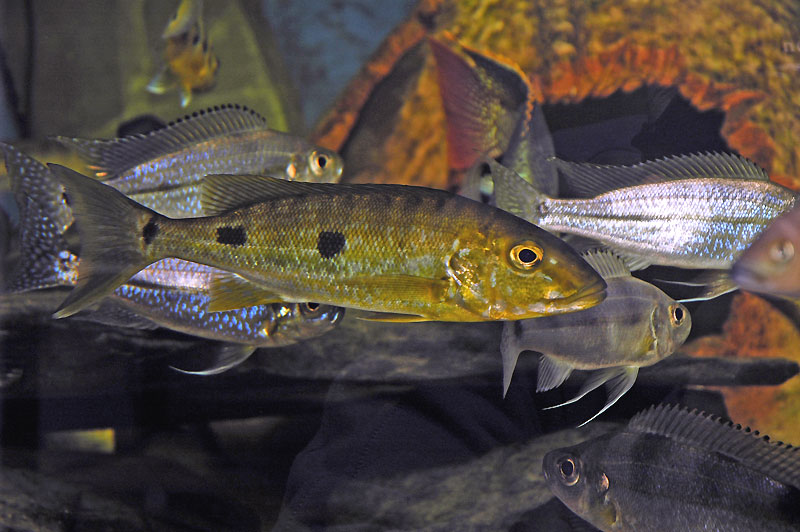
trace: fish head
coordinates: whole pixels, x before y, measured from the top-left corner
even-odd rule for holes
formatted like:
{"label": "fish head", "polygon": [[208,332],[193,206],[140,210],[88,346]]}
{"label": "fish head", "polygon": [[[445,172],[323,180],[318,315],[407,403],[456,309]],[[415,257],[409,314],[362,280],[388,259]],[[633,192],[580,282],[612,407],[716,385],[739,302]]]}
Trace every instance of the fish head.
{"label": "fish head", "polygon": [[613,530],[620,519],[620,511],[610,492],[611,483],[607,474],[591,459],[591,455],[583,452],[588,449],[583,445],[578,445],[573,447],[555,450],[546,454],[543,460],[543,473],[547,484],[552,493],[576,514],[602,530]]}
{"label": "fish head", "polygon": [[732,267],[731,277],[742,289],[779,296],[795,298],[800,296],[800,245],[800,226],[797,221],[800,210],[793,209],[777,219],[745,250]]}
{"label": "fish head", "polygon": [[343,169],[343,160],[336,152],[319,147],[314,147],[308,150],[301,159],[294,163],[294,161],[287,166],[287,175],[291,174],[289,168],[292,167],[295,176],[289,179],[309,182],[332,183],[340,180]]}
{"label": "fish head", "polygon": [[670,355],[682,345],[691,331],[691,316],[687,308],[682,304],[664,296],[664,300],[655,305],[650,317],[650,327],[652,334],[652,347],[646,355],[645,365],[653,364]]}
{"label": "fish head", "polygon": [[336,327],[344,317],[345,310],[339,307],[311,302],[289,304],[285,303],[276,303],[272,305],[273,311],[271,321],[262,324],[262,333],[267,337],[274,337],[279,339],[280,343],[290,344],[316,337],[328,332]]}
{"label": "fish head", "polygon": [[606,282],[578,253],[557,237],[519,218],[503,213],[511,219],[511,223],[494,234],[501,234],[490,242],[484,262],[472,261],[473,269],[480,272],[473,280],[460,276],[460,281],[471,281],[470,288],[484,291],[481,295],[489,305],[489,311],[484,313],[486,318],[512,320],[577,311],[589,308],[601,302],[605,297]]}

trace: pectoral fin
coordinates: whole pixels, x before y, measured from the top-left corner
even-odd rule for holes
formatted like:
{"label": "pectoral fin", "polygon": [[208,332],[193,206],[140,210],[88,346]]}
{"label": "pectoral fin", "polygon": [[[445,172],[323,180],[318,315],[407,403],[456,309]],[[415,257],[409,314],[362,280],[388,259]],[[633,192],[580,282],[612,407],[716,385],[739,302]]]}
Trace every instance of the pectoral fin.
{"label": "pectoral fin", "polygon": [[165,93],[170,89],[176,86],[177,82],[177,79],[167,65],[164,65],[148,84],[146,90],[151,93],[160,95]]}
{"label": "pectoral fin", "polygon": [[573,366],[566,362],[561,361],[547,355],[543,355],[540,359],[537,381],[537,392],[547,391],[561,385],[569,376],[573,370]]}
{"label": "pectoral fin", "polygon": [[281,296],[255,283],[249,281],[235,274],[229,273],[218,273],[211,281],[209,288],[209,295],[208,312],[215,312],[239,309],[246,307],[267,304],[286,301]]}
{"label": "pectoral fin", "polygon": [[341,284],[392,294],[389,297],[407,301],[414,301],[437,302],[443,300],[444,296],[450,285],[448,280],[434,279],[409,275],[380,275],[376,276],[361,276],[345,280]]}
{"label": "pectoral fin", "polygon": [[240,364],[252,355],[257,347],[237,344],[225,344],[217,350],[214,357],[214,361],[211,366],[203,370],[185,370],[171,365],[170,368],[181,373],[193,375],[206,376],[220,374]]}

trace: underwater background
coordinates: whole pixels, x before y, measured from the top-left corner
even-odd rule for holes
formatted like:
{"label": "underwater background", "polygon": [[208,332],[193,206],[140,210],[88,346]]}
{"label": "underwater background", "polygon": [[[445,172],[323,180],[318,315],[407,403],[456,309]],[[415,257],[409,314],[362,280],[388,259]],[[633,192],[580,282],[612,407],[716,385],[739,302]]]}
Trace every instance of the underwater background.
{"label": "underwater background", "polygon": [[[678,404],[754,428],[776,440],[800,445],[800,311],[794,301],[735,291],[707,301],[688,301],[692,333],[674,355],[640,370],[634,386],[595,421],[576,429],[607,404],[603,387],[562,408],[544,409],[572,398],[580,388],[580,378],[537,394],[539,358],[529,351],[519,357],[509,391],[504,395],[500,323],[383,323],[346,317],[331,332],[293,345],[260,349],[244,362],[219,375],[186,375],[171,368],[199,369],[214,363],[214,342],[167,329],[131,329],[84,320],[50,318],[70,290],[64,287],[0,295],[0,525],[14,530],[593,530],[553,496],[541,469],[546,453],[621,429],[638,412],[658,403]],[[460,191],[469,166],[455,154],[430,38],[451,41],[521,72],[548,125],[556,157],[570,161],[626,166],[673,155],[710,152],[736,153],[754,161],[779,185],[800,190],[796,78],[800,69],[800,8],[793,0],[716,0],[712,2],[605,0],[466,1],[250,0],[201,2],[207,46],[198,56],[219,62],[209,85],[181,92],[181,80],[160,95],[147,90],[168,56],[162,30],[182,3],[149,0],[75,2],[0,0],[0,54],[4,96],[0,110],[0,138],[42,162],[58,163],[88,174],[92,168],[51,137],[112,138],[154,131],[183,116],[226,104],[239,104],[257,112],[271,129],[291,133],[342,156],[341,183],[397,183]],[[20,215],[7,175],[0,168],[0,278],[4,286],[19,259]],[[636,277],[689,281],[685,270],[654,265]],[[692,299],[691,287],[664,285],[671,297]]]}

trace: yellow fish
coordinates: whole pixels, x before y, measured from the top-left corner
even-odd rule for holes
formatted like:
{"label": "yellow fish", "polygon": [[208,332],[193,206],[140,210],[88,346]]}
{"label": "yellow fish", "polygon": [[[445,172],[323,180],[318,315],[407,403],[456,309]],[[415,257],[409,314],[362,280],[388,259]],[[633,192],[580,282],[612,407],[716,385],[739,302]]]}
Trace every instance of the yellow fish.
{"label": "yellow fish", "polygon": [[113,188],[61,166],[49,166],[65,188],[82,238],[78,283],[54,316],[67,317],[105,296],[148,264],[166,257],[180,258],[227,270],[210,283],[210,312],[276,301],[297,302],[312,301],[368,311],[367,318],[392,321],[463,321],[512,320],[580,310],[600,303],[606,295],[603,278],[563,241],[530,223],[501,210],[440,190],[399,185],[301,183],[254,175],[209,175],[203,182],[202,199],[208,218],[170,219],[134,202]]}
{"label": "yellow fish", "polygon": [[[220,64],[210,45],[204,29],[201,13],[202,4],[191,10],[180,5],[174,27],[171,21],[164,33],[166,42],[164,52],[165,64],[160,71],[150,82],[147,87],[148,91],[155,94],[161,94],[178,85],[181,93],[181,106],[186,107],[191,101],[193,91],[207,90],[215,86],[216,74]],[[178,32],[181,27],[188,27],[186,31]],[[190,14],[181,16],[182,9]],[[187,17],[191,15],[194,20],[190,23]]]}

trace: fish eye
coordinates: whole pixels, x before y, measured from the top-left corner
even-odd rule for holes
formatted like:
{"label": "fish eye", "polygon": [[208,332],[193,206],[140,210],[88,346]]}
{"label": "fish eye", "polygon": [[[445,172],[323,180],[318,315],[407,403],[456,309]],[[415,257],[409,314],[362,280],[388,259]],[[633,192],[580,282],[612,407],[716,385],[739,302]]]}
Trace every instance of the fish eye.
{"label": "fish eye", "polygon": [[329,157],[325,154],[314,151],[311,155],[310,159],[312,172],[317,175],[321,175],[326,167],[328,166],[329,161]]}
{"label": "fish eye", "polygon": [[686,316],[686,312],[681,305],[674,305],[670,310],[670,317],[671,321],[674,326],[680,326],[684,321]]}
{"label": "fish eye", "polygon": [[578,465],[575,460],[569,457],[563,457],[557,463],[557,467],[563,483],[568,486],[572,486],[576,484],[580,477],[580,473]]}
{"label": "fish eye", "polygon": [[769,255],[771,260],[776,263],[786,263],[793,259],[795,251],[792,242],[786,239],[780,239],[772,244],[769,251]]}
{"label": "fish eye", "polygon": [[319,313],[321,308],[321,304],[314,302],[306,302],[300,304],[300,310],[302,315],[307,316],[312,316]]}
{"label": "fish eye", "polygon": [[532,242],[526,241],[512,247],[509,253],[510,259],[513,266],[518,269],[525,270],[530,270],[540,263],[543,258],[543,252],[542,248]]}

